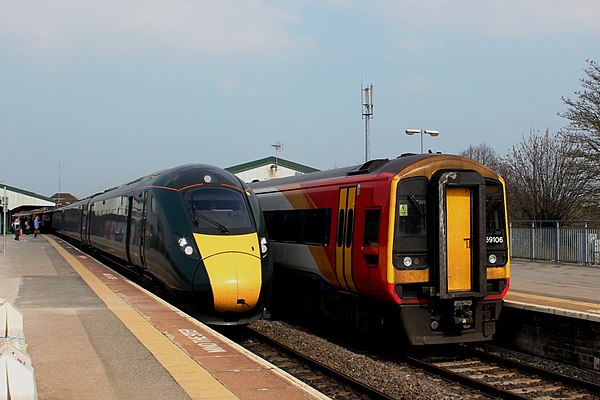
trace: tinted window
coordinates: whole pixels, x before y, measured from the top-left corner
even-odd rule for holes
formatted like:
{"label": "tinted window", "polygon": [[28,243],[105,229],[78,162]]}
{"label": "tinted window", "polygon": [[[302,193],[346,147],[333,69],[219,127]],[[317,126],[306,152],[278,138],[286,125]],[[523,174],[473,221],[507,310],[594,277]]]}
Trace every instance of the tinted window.
{"label": "tinted window", "polygon": [[500,183],[491,181],[486,181],[486,242],[489,247],[498,247],[505,248],[507,244],[505,228],[506,224],[505,218],[504,201],[503,191]]}
{"label": "tinted window", "polygon": [[195,232],[215,234],[242,233],[249,233],[255,231],[248,209],[244,193],[232,189],[220,187],[203,187],[186,191],[183,195],[192,223],[193,228]]}
{"label": "tinted window", "polygon": [[398,186],[396,210],[396,222],[394,240],[394,251],[408,253],[422,252],[427,250],[428,245],[427,240],[427,191],[428,183],[426,179],[417,178],[399,182]]}
{"label": "tinted window", "polygon": [[308,209],[306,210],[295,210],[265,211],[264,215],[267,226],[269,239],[273,241],[317,245],[327,245],[329,240],[329,232],[331,220],[331,209]]}
{"label": "tinted window", "polygon": [[381,213],[380,209],[367,209],[365,212],[365,224],[363,240],[363,246],[377,246],[379,242],[379,235],[380,213]]}

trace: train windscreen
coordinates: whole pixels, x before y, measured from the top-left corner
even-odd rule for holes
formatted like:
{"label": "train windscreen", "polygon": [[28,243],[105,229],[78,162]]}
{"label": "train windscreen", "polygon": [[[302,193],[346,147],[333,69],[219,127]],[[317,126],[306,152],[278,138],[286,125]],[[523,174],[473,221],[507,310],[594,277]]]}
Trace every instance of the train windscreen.
{"label": "train windscreen", "polygon": [[394,230],[393,259],[394,267],[399,269],[410,268],[425,268],[427,264],[428,241],[427,236],[427,202],[426,204],[428,182],[426,179],[416,178],[399,182],[397,193],[396,210],[396,222]]}
{"label": "train windscreen", "polygon": [[495,181],[487,180],[486,183],[486,245],[489,253],[494,255],[491,263],[488,255],[488,266],[500,266],[505,265],[508,259],[507,254],[507,242],[505,213],[503,189],[500,183]]}
{"label": "train windscreen", "polygon": [[183,196],[192,224],[194,232],[206,234],[243,234],[257,231],[256,230],[252,221],[252,216],[249,212],[248,205],[243,192],[223,187],[203,187],[189,190],[184,193]]}

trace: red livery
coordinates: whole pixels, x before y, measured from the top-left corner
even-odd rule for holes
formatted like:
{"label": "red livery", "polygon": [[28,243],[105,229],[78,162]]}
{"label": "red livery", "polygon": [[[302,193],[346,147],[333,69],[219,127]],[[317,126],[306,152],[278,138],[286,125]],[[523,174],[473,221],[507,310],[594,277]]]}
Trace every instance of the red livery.
{"label": "red livery", "polygon": [[406,155],[390,160],[372,160],[363,165],[252,183],[265,216],[274,264],[274,309],[289,312],[301,311],[312,317],[325,316],[360,327],[388,326],[403,333],[412,344],[435,344],[489,340],[494,333],[503,298],[509,287],[510,267],[504,181],[499,175],[483,165],[459,156],[431,154],[427,155]]}

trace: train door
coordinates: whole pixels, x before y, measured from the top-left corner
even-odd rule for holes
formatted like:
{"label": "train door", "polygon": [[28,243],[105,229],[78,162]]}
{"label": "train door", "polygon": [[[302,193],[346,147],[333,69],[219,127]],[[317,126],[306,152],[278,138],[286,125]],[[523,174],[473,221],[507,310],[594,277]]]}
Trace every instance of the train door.
{"label": "train door", "polygon": [[146,206],[147,192],[145,191],[130,197],[130,216],[128,242],[127,247],[128,257],[131,264],[136,266],[145,267],[144,239],[145,235],[146,215]]}
{"label": "train door", "polygon": [[442,297],[458,297],[467,293],[471,295],[485,289],[485,184],[483,178],[477,172],[447,172],[442,175],[439,182],[440,226],[441,235],[440,246],[440,292]]}
{"label": "train door", "polygon": [[92,221],[94,217],[94,204],[90,202],[88,204],[88,208],[86,217],[84,222],[85,226],[84,243],[88,244],[89,246],[91,243],[92,225]]}
{"label": "train door", "polygon": [[353,239],[355,220],[355,214],[356,198],[358,191],[358,186],[342,187],[339,192],[338,214],[336,234],[335,271],[339,287],[343,290],[356,291],[353,276],[353,265],[352,260]]}
{"label": "train door", "polygon": [[81,223],[80,229],[81,233],[81,240],[83,244],[89,244],[88,223],[88,208],[89,208],[88,204],[84,204],[83,206],[82,204]]}
{"label": "train door", "polygon": [[472,189],[459,187],[448,187],[446,191],[447,227],[447,259],[452,262],[447,263],[447,279],[449,292],[464,291],[472,291],[472,285],[472,231],[471,233],[473,200]]}

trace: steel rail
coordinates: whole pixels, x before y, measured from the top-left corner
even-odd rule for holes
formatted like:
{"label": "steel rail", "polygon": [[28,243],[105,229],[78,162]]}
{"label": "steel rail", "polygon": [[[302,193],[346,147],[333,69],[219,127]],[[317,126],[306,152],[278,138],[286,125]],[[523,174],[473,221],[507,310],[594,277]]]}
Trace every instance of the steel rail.
{"label": "steel rail", "polygon": [[255,335],[262,341],[282,352],[295,358],[300,362],[341,383],[367,396],[371,399],[394,400],[398,398],[386,394],[375,388],[355,379],[332,368],[303,354],[292,348],[281,343],[270,337],[251,329],[253,335]]}

